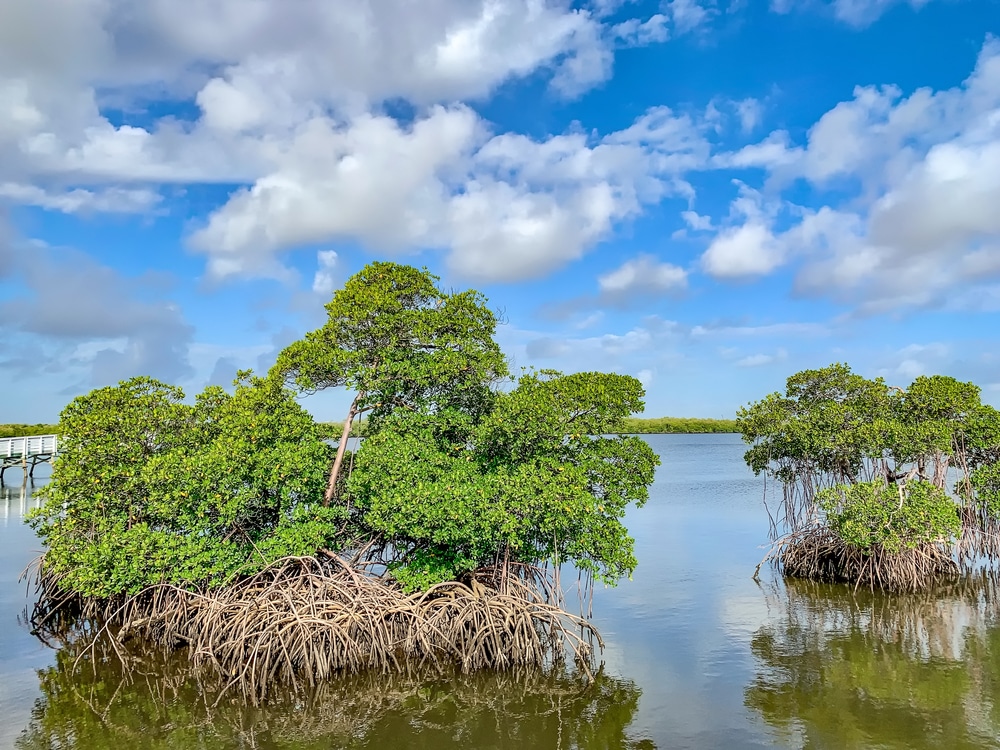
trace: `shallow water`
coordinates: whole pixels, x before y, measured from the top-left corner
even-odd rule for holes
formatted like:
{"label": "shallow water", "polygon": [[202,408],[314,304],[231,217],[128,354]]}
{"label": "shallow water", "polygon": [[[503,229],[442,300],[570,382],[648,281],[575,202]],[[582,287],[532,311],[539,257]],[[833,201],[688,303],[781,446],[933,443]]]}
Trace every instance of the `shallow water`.
{"label": "shallow water", "polygon": [[648,504],[627,517],[640,563],[633,580],[596,592],[593,615],[607,642],[602,672],[588,689],[567,675],[530,673],[442,677],[365,675],[333,681],[309,696],[281,696],[270,706],[254,710],[227,693],[217,702],[219,686],[193,678],[179,658],[155,657],[128,680],[112,655],[74,670],[74,654],[42,646],[19,621],[28,600],[16,576],[37,552],[38,542],[20,518],[34,504],[29,492],[8,485],[0,495],[0,748],[435,748],[740,748],[759,747],[870,748],[1000,747],[1000,625],[993,584],[979,580],[921,597],[884,597],[843,587],[782,582],[766,571],[759,584],[751,578],[768,532],[759,483],[742,465],[742,443],[732,435],[676,436],[647,436],[664,458]]}

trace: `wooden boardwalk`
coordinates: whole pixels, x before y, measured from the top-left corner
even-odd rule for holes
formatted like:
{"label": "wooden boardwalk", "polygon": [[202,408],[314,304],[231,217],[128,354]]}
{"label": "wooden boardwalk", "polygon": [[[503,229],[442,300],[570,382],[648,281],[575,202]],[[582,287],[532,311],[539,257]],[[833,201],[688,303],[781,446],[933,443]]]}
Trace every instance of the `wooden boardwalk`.
{"label": "wooden boardwalk", "polygon": [[58,453],[58,437],[54,435],[0,438],[0,484],[4,479],[4,472],[10,468],[21,468],[24,473],[25,477],[32,477],[36,466],[41,463],[52,463]]}

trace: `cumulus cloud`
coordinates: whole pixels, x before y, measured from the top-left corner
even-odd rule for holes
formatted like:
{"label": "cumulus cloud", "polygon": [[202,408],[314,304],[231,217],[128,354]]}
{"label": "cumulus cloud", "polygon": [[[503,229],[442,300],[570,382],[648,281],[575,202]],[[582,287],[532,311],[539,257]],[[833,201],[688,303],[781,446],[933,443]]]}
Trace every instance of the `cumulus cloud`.
{"label": "cumulus cloud", "polygon": [[[483,96],[509,77],[527,75],[545,67],[557,70],[564,62],[589,53],[586,45],[604,42],[590,31],[600,25],[590,11],[569,9],[565,4],[533,0],[429,0],[416,6],[405,0],[387,0],[374,5],[303,0],[292,5],[270,0],[15,0],[3,4],[0,45],[6,52],[0,61],[55,75],[67,75],[121,85],[149,83],[158,79],[175,82],[191,69],[236,71],[248,61],[278,64],[270,92],[288,82],[304,98],[360,98],[376,101],[399,97],[424,104]],[[186,86],[199,88],[211,74],[192,75]]]}
{"label": "cumulus cloud", "polygon": [[680,33],[688,32],[696,29],[708,21],[715,11],[708,3],[703,5],[696,0],[667,0],[664,4],[664,8],[668,11],[675,26]]}
{"label": "cumulus cloud", "polygon": [[132,189],[112,188],[92,190],[78,188],[65,191],[47,191],[36,185],[23,184],[7,182],[0,184],[0,197],[24,205],[30,205],[71,214],[98,212],[115,213],[147,213],[161,201],[161,196],[155,191],[148,189]]}
{"label": "cumulus cloud", "polygon": [[687,288],[687,272],[678,266],[668,263],[659,262],[654,256],[644,254],[627,261],[616,269],[599,277],[598,282],[602,299],[620,304],[643,297],[677,294]]}
{"label": "cumulus cloud", "polygon": [[517,134],[493,135],[469,107],[437,107],[407,127],[386,116],[363,115],[341,129],[328,120],[314,121],[299,134],[277,170],[235,194],[191,239],[193,246],[207,255],[212,276],[275,274],[277,253],[295,245],[355,237],[383,252],[404,253],[416,248],[445,249],[449,266],[461,276],[475,280],[514,280],[536,277],[578,257],[610,233],[616,223],[638,215],[643,207],[671,194],[684,194],[687,188],[677,175],[707,161],[710,147],[694,121],[664,108],[654,108],[625,129],[597,139],[576,132],[537,140]]}
{"label": "cumulus cloud", "polygon": [[326,250],[317,252],[317,260],[318,268],[314,276],[312,288],[313,292],[322,295],[327,296],[331,294],[335,288],[336,282],[333,272],[337,265],[338,255],[335,251],[329,250]]}
{"label": "cumulus cloud", "polygon": [[[0,149],[6,169],[19,173],[71,173],[80,179],[227,180],[239,171],[252,172],[282,150],[284,137],[317,115],[334,113],[350,119],[388,100],[401,99],[423,106],[481,98],[509,79],[547,71],[566,89],[594,84],[610,74],[610,40],[590,12],[540,0],[433,0],[415,5],[405,0],[391,0],[373,5],[304,0],[291,6],[276,0],[94,0],[10,0],[0,10]],[[194,98],[203,114],[196,126],[163,120],[150,130],[132,126],[112,126],[101,113],[96,92],[135,96],[150,86],[165,88],[167,97]]]}
{"label": "cumulus cloud", "polygon": [[[810,129],[805,146],[791,145],[787,132],[777,131],[761,142],[735,153],[715,155],[712,162],[731,167],[762,167],[769,172],[770,187],[765,194],[743,187],[725,222],[701,258],[702,269],[719,278],[763,277],[792,262],[798,265],[794,289],[799,295],[832,297],[863,314],[918,307],[943,306],[992,309],[996,304],[995,284],[1000,281],[1000,220],[994,206],[1000,205],[1000,43],[989,39],[981,51],[975,70],[959,87],[936,92],[923,88],[904,98],[896,87],[858,87],[853,99],[831,109]],[[783,201],[776,189],[800,178],[821,189],[858,189],[851,207],[806,208]]]}
{"label": "cumulus cloud", "polygon": [[[542,74],[565,95],[574,95],[609,77],[616,44],[649,44],[666,38],[667,14],[623,21],[611,28],[601,19],[612,7],[577,8],[550,0],[433,0],[416,6],[404,0],[354,6],[307,0],[288,6],[275,0],[147,0],[13,0],[0,13],[0,178],[6,198],[52,210],[142,212],[159,202],[153,186],[168,183],[244,184],[189,237],[192,248],[206,255],[209,277],[284,275],[279,253],[291,247],[348,238],[382,253],[444,249],[451,269],[472,280],[513,280],[536,276],[577,258],[644,207],[669,194],[692,196],[681,172],[707,160],[708,148],[695,123],[664,108],[653,108],[630,127],[602,138],[570,134],[534,139],[496,134],[463,102],[482,98],[510,79]],[[159,118],[144,126],[110,123],[101,107],[111,98],[124,106],[155,88],[157,97],[195,103],[198,115],[192,119]],[[668,9],[675,28],[689,27],[699,14],[696,3],[675,1]],[[401,100],[415,107],[413,119],[390,117],[382,105]]]}
{"label": "cumulus cloud", "polygon": [[669,19],[665,14],[658,13],[643,21],[637,18],[629,19],[615,25],[612,29],[612,33],[623,45],[631,47],[644,46],[649,44],[666,41],[669,37]]}
{"label": "cumulus cloud", "polygon": [[741,129],[744,133],[748,133],[755,129],[762,119],[763,113],[763,106],[760,101],[754,98],[747,98],[735,103],[736,108],[740,123]]}

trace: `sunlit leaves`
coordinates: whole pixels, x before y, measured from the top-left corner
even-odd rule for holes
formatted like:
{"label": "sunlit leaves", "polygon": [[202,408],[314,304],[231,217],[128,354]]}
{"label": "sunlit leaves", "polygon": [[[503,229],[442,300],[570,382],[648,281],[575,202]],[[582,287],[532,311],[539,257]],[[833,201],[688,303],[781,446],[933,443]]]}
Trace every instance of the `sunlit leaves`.
{"label": "sunlit leaves", "polygon": [[72,589],[87,596],[105,597],[136,592],[154,583],[167,582],[183,585],[217,585],[239,574],[253,572],[274,559],[291,554],[311,554],[329,541],[345,511],[318,507],[330,455],[312,420],[275,381],[244,376],[232,397],[216,387],[205,390],[192,406],[183,403],[181,390],[141,377],[76,398],[63,412],[60,424],[65,436],[51,482],[40,492],[47,500],[31,521],[47,545],[46,565]]}
{"label": "sunlit leaves", "polygon": [[515,390],[497,396],[493,411],[476,421],[446,411],[432,414],[399,413],[363,444],[350,484],[352,495],[365,512],[366,523],[412,553],[395,573],[407,585],[418,587],[453,578],[482,565],[504,561],[529,563],[568,562],[611,583],[635,569],[632,542],[620,520],[628,503],[644,503],[658,459],[648,444],[636,437],[598,437],[614,430],[629,413],[641,408],[642,384],[625,376],[588,373],[566,376],[550,372],[523,376]]}
{"label": "sunlit leaves", "polygon": [[876,545],[891,551],[942,541],[953,542],[961,531],[958,507],[962,502],[977,508],[979,523],[998,518],[1000,503],[997,463],[1000,458],[1000,414],[981,403],[979,387],[944,376],[920,376],[905,389],[889,386],[880,378],[869,380],[851,372],[845,364],[797,373],[788,379],[785,395],[775,393],[739,411],[738,420],[743,436],[751,446],[744,457],[756,474],[765,473],[785,484],[786,531],[815,521],[817,509],[825,514],[825,521],[847,543],[864,550]]}
{"label": "sunlit leaves", "polygon": [[820,490],[817,499],[829,526],[847,543],[860,549],[869,550],[877,546],[889,552],[898,552],[904,549],[918,549],[922,544],[952,543],[960,532],[961,526],[955,503],[945,491],[926,481],[913,481],[890,486],[881,480],[840,486]]}
{"label": "sunlit leaves", "polygon": [[360,395],[358,405],[362,411],[370,411],[373,424],[397,407],[482,409],[488,403],[492,383],[507,376],[505,358],[493,338],[498,319],[486,305],[483,296],[472,290],[447,294],[437,286],[438,278],[424,270],[388,262],[375,262],[351,277],[326,306],[327,323],[283,350],[272,372],[307,392],[340,385]]}

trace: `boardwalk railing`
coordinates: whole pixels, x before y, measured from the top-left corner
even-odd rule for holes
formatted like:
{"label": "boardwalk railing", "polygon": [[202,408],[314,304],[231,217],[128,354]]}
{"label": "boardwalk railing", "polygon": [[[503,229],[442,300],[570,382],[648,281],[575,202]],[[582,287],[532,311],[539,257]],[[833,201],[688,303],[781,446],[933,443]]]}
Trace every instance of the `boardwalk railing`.
{"label": "boardwalk railing", "polygon": [[0,438],[0,482],[2,482],[4,473],[8,468],[18,467],[23,469],[27,476],[33,476],[34,467],[41,463],[51,463],[58,453],[58,436],[54,435],[32,436]]}

